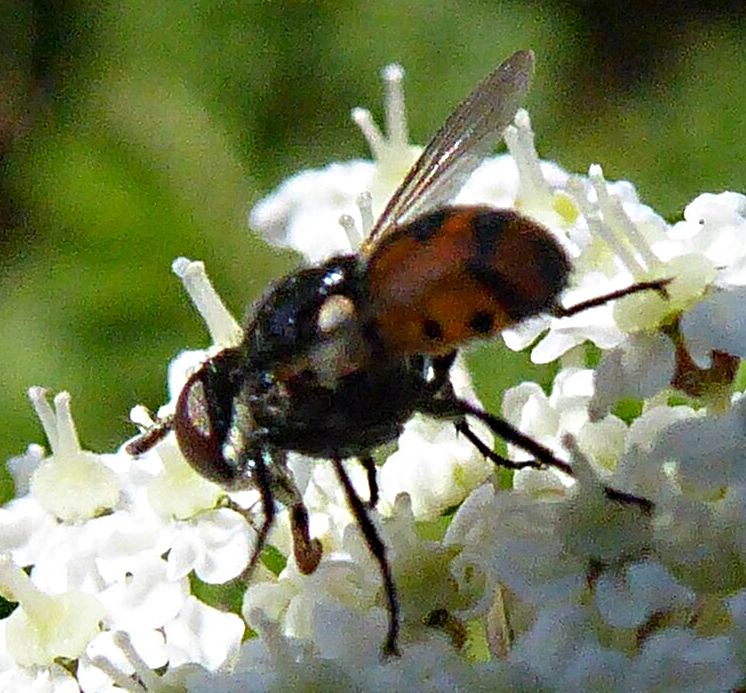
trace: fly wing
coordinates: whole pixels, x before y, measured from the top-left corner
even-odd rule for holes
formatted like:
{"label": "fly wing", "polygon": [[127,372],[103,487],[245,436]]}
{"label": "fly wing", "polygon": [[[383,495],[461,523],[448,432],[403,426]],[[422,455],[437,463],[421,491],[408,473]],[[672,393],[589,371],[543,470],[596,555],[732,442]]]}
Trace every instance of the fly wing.
{"label": "fly wing", "polygon": [[452,200],[485,157],[489,155],[502,137],[504,130],[512,121],[527,92],[534,65],[533,51],[518,51],[483,79],[449,117],[427,146],[392,196],[365,243],[362,253],[369,253],[381,235],[420,214]]}

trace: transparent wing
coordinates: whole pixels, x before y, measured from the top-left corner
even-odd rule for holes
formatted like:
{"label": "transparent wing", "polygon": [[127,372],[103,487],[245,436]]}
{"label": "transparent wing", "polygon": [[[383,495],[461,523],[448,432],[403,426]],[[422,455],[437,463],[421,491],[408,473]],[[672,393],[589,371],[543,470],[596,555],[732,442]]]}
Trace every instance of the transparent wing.
{"label": "transparent wing", "polygon": [[448,118],[429,143],[392,196],[364,245],[363,252],[370,251],[378,237],[390,229],[426,211],[450,201],[460,190],[483,159],[491,153],[525,97],[533,70],[534,56],[533,51],[519,51],[511,56],[480,82]]}

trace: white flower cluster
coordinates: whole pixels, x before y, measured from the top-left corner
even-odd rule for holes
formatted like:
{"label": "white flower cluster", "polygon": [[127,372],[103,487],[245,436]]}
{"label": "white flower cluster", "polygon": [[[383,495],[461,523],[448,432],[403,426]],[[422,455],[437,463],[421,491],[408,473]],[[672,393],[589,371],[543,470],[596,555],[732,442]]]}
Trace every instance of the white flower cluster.
{"label": "white flower cluster", "polygon": [[[415,691],[729,691],[746,686],[746,401],[736,389],[739,362],[746,350],[746,197],[736,194],[702,195],[686,208],[683,221],[671,225],[641,203],[630,183],[607,183],[598,165],[581,178],[537,159],[527,115],[521,112],[505,137],[511,154],[490,159],[475,173],[458,200],[514,207],[544,223],[574,258],[573,284],[563,299],[567,306],[648,279],[670,278],[666,297],[647,291],[564,318],[534,318],[503,334],[508,347],[531,350],[535,362],[558,362],[552,393],[526,382],[505,393],[503,416],[572,465],[575,479],[551,470],[515,472],[512,489],[497,488],[490,465],[448,424],[415,416],[377,472],[382,497],[373,516],[385,540],[402,607],[401,658],[380,659],[387,618],[378,571],[347,506],[330,464],[293,455],[289,463],[310,515],[311,535],[321,540],[325,554],[313,575],[302,575],[292,559],[289,519],[281,513],[269,538],[274,551],[254,573],[247,589],[240,579],[257,535],[249,521],[257,493],[227,494],[191,470],[171,436],[136,460],[123,451],[99,455],[81,450],[65,392],[54,397],[54,410],[40,387],[29,392],[52,449],[48,457],[38,445],[10,462],[18,497],[0,510],[0,594],[18,607],[0,623],[0,691],[64,692]],[[273,242],[298,248],[311,261],[354,249],[362,236],[348,217],[340,228],[334,222],[353,208],[360,190],[369,190],[378,211],[414,157],[406,141],[400,68],[387,69],[390,140],[381,136],[364,110],[354,112],[378,159],[298,174],[254,209],[251,224]],[[173,397],[203,358],[237,341],[240,331],[210,286],[201,264],[179,259],[173,265],[210,329],[214,345],[208,352],[185,352],[171,364],[169,379]],[[208,586],[232,581],[242,588],[242,604],[230,611],[227,588],[210,599]],[[476,401],[460,361],[451,375],[458,395]],[[608,498],[609,487],[651,502],[650,506]],[[364,496],[365,473],[351,460],[347,469]],[[371,227],[372,210],[363,199],[362,230]],[[132,419],[147,425],[145,410],[136,407]],[[528,454],[510,446],[509,457],[524,461]],[[487,431],[474,425],[485,444],[493,443]]]}

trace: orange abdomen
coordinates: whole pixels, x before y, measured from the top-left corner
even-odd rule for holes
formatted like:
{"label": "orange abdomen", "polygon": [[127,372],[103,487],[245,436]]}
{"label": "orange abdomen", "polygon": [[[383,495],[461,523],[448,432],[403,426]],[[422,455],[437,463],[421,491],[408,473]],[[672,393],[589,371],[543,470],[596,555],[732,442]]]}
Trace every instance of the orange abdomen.
{"label": "orange abdomen", "polygon": [[548,230],[530,219],[511,210],[470,206],[441,208],[422,215],[387,234],[373,250],[367,265],[371,315],[366,317],[387,351],[399,355],[419,353],[444,354],[474,338],[489,336],[532,315],[551,309],[566,285],[571,266],[567,255]]}

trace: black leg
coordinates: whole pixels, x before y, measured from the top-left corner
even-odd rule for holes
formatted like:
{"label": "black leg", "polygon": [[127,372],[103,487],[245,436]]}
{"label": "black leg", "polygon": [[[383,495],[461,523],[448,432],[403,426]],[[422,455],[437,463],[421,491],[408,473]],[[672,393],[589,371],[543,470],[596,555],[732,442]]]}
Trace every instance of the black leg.
{"label": "black leg", "polygon": [[153,415],[153,425],[145,430],[138,436],[128,443],[124,450],[131,456],[136,457],[148,451],[166,437],[173,427],[173,417],[171,416],[158,419]]}
{"label": "black leg", "polygon": [[518,461],[514,461],[497,454],[478,437],[465,420],[456,423],[455,426],[458,433],[464,435],[486,459],[492,461],[497,465],[508,469],[541,468],[542,465],[534,460]]}
{"label": "black leg", "polygon": [[657,292],[664,298],[668,298],[668,293],[665,287],[672,281],[669,277],[666,279],[637,283],[625,288],[588,300],[567,308],[560,306],[555,306],[551,314],[559,318],[568,317],[578,313],[604,304],[617,299],[639,292],[653,290]]}
{"label": "black leg", "polygon": [[322,556],[322,545],[318,539],[311,539],[310,534],[308,511],[303,501],[302,495],[296,484],[287,466],[287,456],[285,451],[279,450],[274,450],[272,456],[271,490],[276,501],[288,509],[295,561],[301,573],[307,575],[312,574],[317,568]]}
{"label": "black leg", "polygon": [[[525,435],[505,420],[480,409],[463,400],[454,397],[450,399],[434,400],[427,403],[427,408],[421,411],[439,418],[453,418],[460,420],[467,415],[473,416],[482,421],[496,434],[507,442],[518,446],[530,453],[539,462],[532,465],[537,467],[546,466],[553,467],[569,475],[574,476],[571,466],[558,458],[547,448],[531,438]],[[478,447],[481,452],[483,445]]]}
{"label": "black leg", "polygon": [[[484,422],[493,432],[509,443],[522,448],[534,457],[538,462],[529,463],[527,466],[539,467],[544,466],[555,468],[574,478],[575,476],[571,466],[558,458],[546,447],[521,432],[505,420],[480,409],[463,400],[454,397],[446,399],[432,400],[420,411],[438,418],[450,418],[459,421],[468,414]],[[653,501],[604,486],[604,493],[610,500],[639,506],[644,513],[651,514],[654,508]],[[475,444],[478,450],[482,451],[486,446],[480,441],[481,445]],[[492,455],[487,455],[488,459],[496,461]],[[470,442],[475,441],[469,436]]]}
{"label": "black leg", "polygon": [[289,509],[291,529],[293,541],[293,549],[296,562],[301,573],[308,575],[312,574],[316,569],[322,556],[322,547],[319,539],[310,539],[308,515],[307,509],[302,501],[295,504]]}
{"label": "black leg", "polygon": [[369,491],[369,496],[367,502],[365,502],[366,507],[371,509],[376,507],[379,497],[379,490],[376,477],[377,469],[375,462],[372,457],[367,456],[360,459],[360,463],[364,468],[366,472]]}
{"label": "black leg", "polygon": [[254,471],[256,484],[259,491],[262,505],[262,522],[258,530],[254,550],[247,566],[241,574],[240,579],[245,582],[249,580],[264,548],[275,516],[274,496],[271,477],[260,454],[254,458]]}
{"label": "black leg", "polygon": [[399,606],[396,591],[389,564],[386,557],[386,548],[377,531],[369,515],[365,504],[357,494],[340,459],[332,459],[336,474],[345,492],[349,506],[364,537],[369,550],[379,565],[388,606],[389,625],[387,635],[383,647],[384,656],[399,656],[397,641],[399,629]]}

